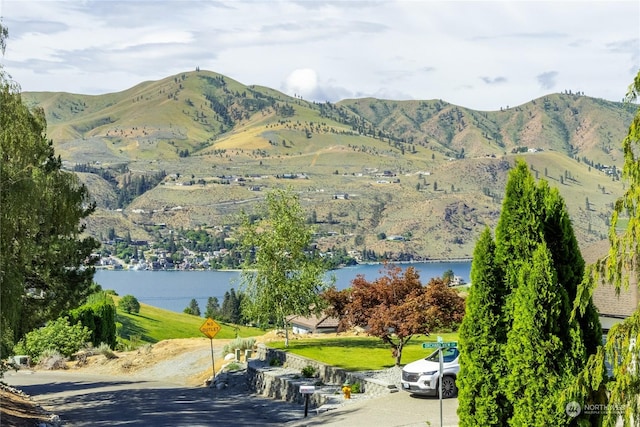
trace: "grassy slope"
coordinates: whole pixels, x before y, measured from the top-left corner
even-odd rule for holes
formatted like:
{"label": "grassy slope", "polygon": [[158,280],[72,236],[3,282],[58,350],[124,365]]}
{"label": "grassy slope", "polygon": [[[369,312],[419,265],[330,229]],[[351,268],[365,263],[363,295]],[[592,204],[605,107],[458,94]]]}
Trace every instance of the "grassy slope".
{"label": "grassy slope", "polygon": [[[167,339],[202,337],[204,336],[199,329],[204,322],[205,318],[170,311],[144,304],[140,304],[141,308],[139,314],[128,314],[118,309],[117,314],[117,322],[121,323],[122,327],[119,331],[119,336],[126,340],[136,336],[143,342],[153,343]],[[223,327],[214,339],[233,339],[237,336],[246,337],[263,335],[264,331],[260,329],[234,325],[218,322]],[[117,306],[119,297],[114,297]]]}

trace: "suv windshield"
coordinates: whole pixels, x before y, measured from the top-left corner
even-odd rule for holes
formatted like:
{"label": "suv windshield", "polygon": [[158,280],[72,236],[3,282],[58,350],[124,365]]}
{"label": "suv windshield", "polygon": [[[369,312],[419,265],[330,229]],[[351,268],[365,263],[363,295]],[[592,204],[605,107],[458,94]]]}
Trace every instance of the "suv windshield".
{"label": "suv windshield", "polygon": [[[453,361],[457,358],[459,354],[459,350],[454,347],[452,348],[446,348],[442,349],[443,357],[443,363],[448,363]],[[439,362],[439,358],[438,351],[436,351],[426,358],[427,361]]]}

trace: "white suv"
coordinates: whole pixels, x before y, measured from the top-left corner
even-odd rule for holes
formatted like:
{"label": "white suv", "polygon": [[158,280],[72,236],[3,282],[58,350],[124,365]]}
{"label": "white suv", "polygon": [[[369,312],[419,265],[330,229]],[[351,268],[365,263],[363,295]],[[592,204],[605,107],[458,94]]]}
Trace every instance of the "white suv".
{"label": "white suv", "polygon": [[[413,394],[434,395],[438,396],[439,362],[438,350],[427,357],[410,363],[405,366],[402,371],[402,389]],[[451,398],[457,395],[456,377],[459,371],[459,351],[456,347],[442,348],[443,358],[443,370],[442,393],[442,398]]]}

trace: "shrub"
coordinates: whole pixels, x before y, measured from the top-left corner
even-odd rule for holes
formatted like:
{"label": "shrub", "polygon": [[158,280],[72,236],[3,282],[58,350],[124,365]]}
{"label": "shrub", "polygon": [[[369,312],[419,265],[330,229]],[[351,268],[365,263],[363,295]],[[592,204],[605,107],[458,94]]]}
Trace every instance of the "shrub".
{"label": "shrub", "polygon": [[117,357],[108,344],[104,343],[101,343],[97,350],[98,353],[103,355],[108,359],[116,359]]}
{"label": "shrub", "polygon": [[237,338],[232,341],[223,347],[223,354],[233,353],[236,349],[245,350],[249,349],[253,349],[255,342],[255,338],[252,337],[248,338]]}
{"label": "shrub", "polygon": [[34,362],[38,362],[41,356],[47,350],[57,351],[63,356],[68,357],[82,348],[85,344],[90,339],[91,333],[88,328],[79,323],[71,325],[66,316],[49,322],[46,326],[30,332],[19,342],[15,349],[17,354],[22,354],[29,355]]}
{"label": "shrub", "polygon": [[67,359],[57,351],[48,349],[43,351],[40,355],[40,359],[38,364],[45,369],[49,370],[66,369],[67,367],[66,365]]}
{"label": "shrub", "polygon": [[237,371],[241,370],[241,368],[239,364],[234,362],[231,363],[225,366],[225,371],[229,372],[233,371]]}
{"label": "shrub", "polygon": [[132,295],[124,295],[118,303],[118,308],[125,312],[129,314],[132,313],[139,313],[140,309],[140,304],[136,298]]}
{"label": "shrub", "polygon": [[141,335],[130,335],[129,340],[118,338],[116,349],[120,351],[132,351],[137,349],[142,346]]}
{"label": "shrub", "polygon": [[269,362],[269,366],[282,366],[282,362],[280,359],[276,358],[271,358]]}
{"label": "shrub", "polygon": [[351,392],[354,393],[360,393],[362,392],[362,388],[361,383],[357,382],[355,382],[351,387]]}
{"label": "shrub", "polygon": [[316,368],[310,365],[306,365],[301,371],[302,375],[306,378],[313,378],[316,374]]}

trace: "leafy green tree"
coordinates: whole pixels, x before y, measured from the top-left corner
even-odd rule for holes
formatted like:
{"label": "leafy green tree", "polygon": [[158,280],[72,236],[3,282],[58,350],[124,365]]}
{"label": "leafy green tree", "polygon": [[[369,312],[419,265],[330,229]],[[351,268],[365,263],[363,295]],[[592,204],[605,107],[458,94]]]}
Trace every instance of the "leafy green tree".
{"label": "leafy green tree", "polygon": [[200,316],[201,314],[200,309],[198,303],[196,299],[191,299],[191,300],[188,307],[187,307],[182,311],[186,314],[188,314],[196,316]]}
{"label": "leafy green tree", "polygon": [[487,227],[481,235],[475,247],[470,276],[472,282],[466,301],[466,313],[462,321],[459,332],[460,370],[457,380],[459,390],[458,399],[459,403],[458,410],[459,421],[461,426],[502,426],[507,418],[508,408],[505,392],[500,387],[496,387],[502,380],[505,362],[501,354],[501,343],[506,342],[506,329],[501,317],[506,295],[502,273],[495,263],[495,245],[490,231]]}
{"label": "leafy green tree", "polygon": [[[0,328],[1,332],[0,359],[9,354],[14,343],[31,330],[75,307],[94,291],[93,279],[95,258],[90,255],[100,246],[94,238],[82,237],[84,226],[81,222],[94,211],[95,205],[90,202],[88,190],[74,174],[63,171],[61,159],[56,156],[51,142],[45,137],[46,123],[42,109],[31,111],[22,101],[17,84],[10,81],[0,68],[0,207],[0,284]],[[4,47],[7,31],[0,24],[0,44]]]}
{"label": "leafy green tree", "polygon": [[129,314],[134,313],[139,313],[140,309],[140,304],[138,300],[132,295],[125,295],[119,300],[118,304],[118,308],[123,311]]}
{"label": "leafy green tree", "polygon": [[259,323],[274,322],[286,330],[285,345],[288,345],[287,317],[291,315],[309,315],[314,311],[319,312],[322,308],[321,292],[328,286],[324,281],[325,267],[320,257],[313,252],[311,247],[313,230],[306,222],[305,215],[297,195],[289,189],[269,191],[262,207],[261,220],[254,222],[245,214],[238,236],[238,240],[244,256],[242,275],[243,291],[245,295],[244,314]]}

